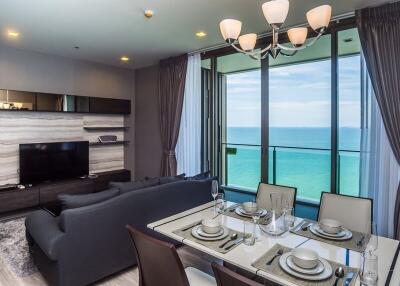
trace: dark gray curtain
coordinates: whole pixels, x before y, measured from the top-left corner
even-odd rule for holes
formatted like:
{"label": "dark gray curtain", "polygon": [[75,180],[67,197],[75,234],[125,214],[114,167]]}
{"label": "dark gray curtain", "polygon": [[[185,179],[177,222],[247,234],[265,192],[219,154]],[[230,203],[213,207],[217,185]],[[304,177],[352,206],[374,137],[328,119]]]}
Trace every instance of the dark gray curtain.
{"label": "dark gray curtain", "polygon": [[178,138],[182,111],[185,85],[188,56],[186,55],[185,55],[160,61],[159,92],[159,105],[161,137],[163,149],[163,153],[161,165],[161,176],[175,176],[177,172],[177,164],[175,150]]}
{"label": "dark gray curtain", "polygon": [[[357,11],[357,24],[363,51],[378,104],[381,112],[387,135],[393,151],[398,163],[400,163],[400,15],[400,2],[373,8],[368,8]],[[399,223],[400,207],[400,186],[398,187],[394,219],[395,236],[398,240],[400,237],[400,227]]]}

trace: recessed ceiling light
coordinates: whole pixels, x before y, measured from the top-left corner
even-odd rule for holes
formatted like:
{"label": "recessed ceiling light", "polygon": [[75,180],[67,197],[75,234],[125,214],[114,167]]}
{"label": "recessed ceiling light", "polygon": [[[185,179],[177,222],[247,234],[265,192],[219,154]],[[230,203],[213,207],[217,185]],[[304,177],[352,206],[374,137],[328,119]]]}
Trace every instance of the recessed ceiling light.
{"label": "recessed ceiling light", "polygon": [[154,11],[150,9],[146,9],[144,12],[144,16],[147,18],[152,18],[154,14]]}
{"label": "recessed ceiling light", "polygon": [[207,36],[207,32],[206,34],[204,31],[200,31],[196,33],[196,36],[200,38]]}
{"label": "recessed ceiling light", "polygon": [[123,56],[119,59],[124,62],[127,62],[131,59],[130,58],[126,56]]}
{"label": "recessed ceiling light", "polygon": [[12,38],[17,38],[19,36],[19,32],[13,31],[8,31],[8,36]]}

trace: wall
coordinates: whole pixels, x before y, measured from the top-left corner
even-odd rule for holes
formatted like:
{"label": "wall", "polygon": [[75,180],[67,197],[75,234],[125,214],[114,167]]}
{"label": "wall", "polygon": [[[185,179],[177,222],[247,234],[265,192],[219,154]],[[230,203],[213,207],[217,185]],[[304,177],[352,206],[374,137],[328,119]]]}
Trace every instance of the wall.
{"label": "wall", "polygon": [[[0,45],[0,89],[76,95],[125,99],[131,100],[132,115],[124,117],[119,115],[118,120],[122,120],[123,124],[130,127],[126,133],[118,136],[125,136],[125,140],[130,140],[131,144],[126,146],[100,147],[105,154],[114,149],[121,149],[115,153],[119,163],[109,168],[93,168],[94,157],[98,158],[98,154],[91,158],[91,171],[115,169],[124,167],[134,172],[134,110],[135,74],[133,70],[109,66],[86,61],[75,60],[57,56],[15,49],[4,45]],[[0,111],[2,122],[0,126],[2,132],[0,140],[0,163],[5,159],[9,165],[11,159],[2,156],[8,149],[3,146],[7,145],[15,152],[15,147],[10,147],[10,143],[7,138],[19,133],[18,142],[14,141],[12,144],[28,140],[35,140],[32,135],[36,128],[25,128],[26,134],[21,134],[22,129],[14,130],[9,129],[5,132],[4,120],[8,117],[11,121],[16,120],[15,124],[20,124],[25,121],[18,121],[18,116],[34,121],[44,129],[48,120],[57,119],[61,127],[57,132],[69,132],[62,127],[64,122],[74,122],[81,130],[70,138],[68,134],[53,138],[50,130],[55,131],[50,128],[47,133],[49,137],[45,136],[43,132],[39,136],[41,141],[51,141],[72,138],[86,138],[83,129],[85,119],[93,117],[86,117],[81,114],[19,113],[12,114]],[[9,173],[15,174],[15,166],[7,174],[8,182],[15,181],[14,176]],[[115,116],[108,116],[105,121],[109,118],[111,123],[115,121]],[[6,177],[1,177],[0,169],[0,186]],[[101,154],[98,148],[95,153]],[[91,136],[91,141],[96,140]],[[107,157],[112,161],[111,156]]]}
{"label": "wall", "polygon": [[139,69],[135,71],[135,127],[135,176],[137,180],[146,176],[160,176],[160,171],[161,159],[163,151],[162,150],[160,130],[158,110],[158,76],[159,70],[158,66],[146,67],[148,68]]}

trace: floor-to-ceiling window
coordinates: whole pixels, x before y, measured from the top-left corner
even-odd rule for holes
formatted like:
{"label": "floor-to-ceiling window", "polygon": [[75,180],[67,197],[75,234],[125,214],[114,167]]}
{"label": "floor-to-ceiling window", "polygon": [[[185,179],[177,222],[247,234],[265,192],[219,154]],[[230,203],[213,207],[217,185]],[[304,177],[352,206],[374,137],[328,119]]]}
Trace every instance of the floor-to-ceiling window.
{"label": "floor-to-ceiling window", "polygon": [[331,177],[331,95],[331,48],[330,35],[324,35],[315,45],[288,58],[282,55],[269,61],[269,151],[269,183],[297,187],[298,198],[305,200],[318,201],[322,191],[330,191]]}
{"label": "floor-to-ceiling window", "polygon": [[294,57],[279,56],[275,59],[270,58],[266,64],[238,53],[214,57],[213,65],[209,66],[210,70],[215,71],[214,78],[214,96],[218,98],[218,123],[209,127],[215,129],[219,141],[214,151],[218,153],[218,168],[214,168],[214,173],[220,176],[222,184],[232,188],[243,189],[254,193],[260,181],[297,187],[299,199],[303,201],[318,202],[322,191],[332,191],[345,194],[358,195],[360,135],[360,48],[356,29],[334,30],[334,37],[330,34],[325,35],[313,46],[297,53]]}

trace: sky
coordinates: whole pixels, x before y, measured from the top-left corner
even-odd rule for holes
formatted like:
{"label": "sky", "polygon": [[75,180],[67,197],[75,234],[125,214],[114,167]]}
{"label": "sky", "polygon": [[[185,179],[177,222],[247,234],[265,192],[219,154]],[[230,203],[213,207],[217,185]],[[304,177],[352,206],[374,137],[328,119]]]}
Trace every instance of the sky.
{"label": "sky", "polygon": [[[330,101],[331,91],[331,60],[321,61],[274,68],[270,68],[270,127],[330,127],[330,113],[331,105]],[[227,75],[227,127],[261,127],[261,89],[260,70]],[[353,56],[339,59],[339,127],[360,127],[360,56]]]}

